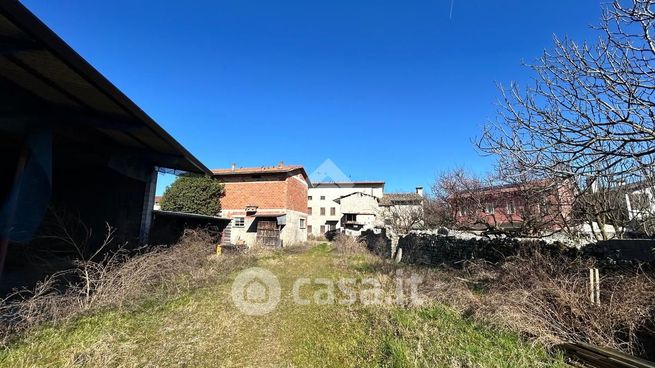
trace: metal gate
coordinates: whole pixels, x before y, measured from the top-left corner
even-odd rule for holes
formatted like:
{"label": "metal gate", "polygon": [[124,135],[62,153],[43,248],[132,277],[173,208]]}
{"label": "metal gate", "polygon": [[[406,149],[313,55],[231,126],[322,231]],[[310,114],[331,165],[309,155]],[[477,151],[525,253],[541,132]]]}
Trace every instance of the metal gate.
{"label": "metal gate", "polygon": [[257,241],[260,245],[276,247],[280,247],[280,231],[277,226],[277,221],[259,220],[257,224]]}

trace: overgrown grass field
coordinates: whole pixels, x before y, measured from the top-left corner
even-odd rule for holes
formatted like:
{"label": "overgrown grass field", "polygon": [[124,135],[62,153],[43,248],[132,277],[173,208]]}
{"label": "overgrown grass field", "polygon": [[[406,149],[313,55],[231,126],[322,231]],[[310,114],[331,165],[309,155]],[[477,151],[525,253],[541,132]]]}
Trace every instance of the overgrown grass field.
{"label": "overgrown grass field", "polygon": [[[566,366],[561,357],[549,355],[543,347],[522,341],[516,334],[496,329],[464,317],[443,305],[433,303],[410,305],[317,304],[299,305],[293,302],[291,291],[295,280],[300,277],[336,280],[342,277],[360,279],[369,277],[380,279],[384,286],[390,282],[375,272],[377,263],[385,262],[367,254],[337,252],[327,243],[312,247],[292,250],[265,252],[245,263],[243,267],[257,266],[270,270],[278,277],[282,289],[281,302],[272,312],[263,316],[246,316],[233,305],[230,294],[232,282],[238,271],[229,274],[210,286],[150,298],[128,308],[103,310],[67,321],[30,330],[0,353],[0,365],[6,367],[36,366],[125,367],[163,366],[314,367],[515,367]],[[312,283],[303,288],[303,295],[310,301],[312,293],[323,287]]]}

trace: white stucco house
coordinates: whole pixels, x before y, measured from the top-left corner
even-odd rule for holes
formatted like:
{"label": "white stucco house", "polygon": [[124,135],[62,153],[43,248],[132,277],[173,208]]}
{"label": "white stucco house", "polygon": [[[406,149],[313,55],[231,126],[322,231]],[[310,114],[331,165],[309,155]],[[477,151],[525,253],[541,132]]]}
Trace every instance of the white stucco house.
{"label": "white stucco house", "polygon": [[335,202],[339,204],[342,215],[340,219],[340,228],[343,233],[354,236],[359,235],[363,231],[377,227],[382,227],[384,223],[380,216],[379,198],[372,195],[360,192],[354,192],[336,199]]}
{"label": "white stucco house", "polygon": [[334,201],[354,193],[361,193],[377,199],[383,198],[384,192],[384,187],[385,183],[382,181],[360,181],[358,182],[316,182],[308,189],[308,218],[307,233],[316,236],[320,236],[329,231],[343,228],[343,218],[342,203]]}

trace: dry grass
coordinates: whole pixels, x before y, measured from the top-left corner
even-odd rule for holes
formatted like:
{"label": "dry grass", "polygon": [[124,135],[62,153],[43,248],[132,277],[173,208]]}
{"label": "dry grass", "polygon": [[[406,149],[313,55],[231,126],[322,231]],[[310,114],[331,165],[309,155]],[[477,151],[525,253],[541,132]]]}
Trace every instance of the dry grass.
{"label": "dry grass", "polygon": [[592,260],[575,260],[550,255],[537,251],[528,251],[516,257],[510,258],[498,266],[482,262],[471,263],[463,270],[421,270],[426,278],[422,292],[430,299],[448,304],[466,315],[472,316],[479,320],[516,331],[538,343],[551,346],[564,342],[584,342],[617,349],[632,354],[644,354],[643,347],[636,335],[653,327],[653,318],[655,311],[655,280],[648,274],[638,269],[627,271],[601,271],[601,306],[590,303],[588,277],[588,268],[595,266]]}
{"label": "dry grass", "polygon": [[212,253],[213,247],[209,235],[199,231],[187,230],[179,243],[171,247],[158,247],[140,250],[135,255],[121,248],[108,254],[99,260],[77,260],[76,268],[55,274],[38,283],[34,289],[17,291],[6,298],[0,303],[0,344],[5,345],[13,338],[30,328],[47,323],[55,323],[105,308],[123,308],[135,305],[146,299],[188,290],[205,285],[223,276],[253,259],[251,255],[240,255],[217,257]]}
{"label": "dry grass", "polygon": [[340,254],[356,254],[369,253],[367,249],[366,244],[362,241],[358,240],[356,237],[352,237],[344,234],[337,234],[331,243],[334,251]]}
{"label": "dry grass", "polygon": [[[343,277],[357,279],[372,278],[380,280],[386,294],[392,294],[394,285],[392,278],[400,265],[376,257],[368,253],[344,254],[327,244],[308,248],[304,246],[286,248],[282,250],[260,249],[246,256],[210,258],[199,267],[215,274],[210,275],[200,274],[190,285],[206,285],[183,292],[173,292],[187,287],[183,283],[159,281],[156,287],[170,290],[161,297],[141,303],[139,308],[108,308],[88,311],[81,317],[53,325],[34,329],[0,352],[0,366],[113,366],[130,367],[155,366],[308,366],[412,367],[416,366],[449,367],[565,366],[560,356],[553,358],[540,346],[527,344],[516,334],[465,318],[451,309],[435,303],[414,306],[393,304],[377,306],[358,303],[351,305],[310,303],[305,305],[295,303],[288,294],[298,278],[338,280]],[[239,312],[230,301],[231,282],[238,268],[250,266],[238,263],[255,257],[254,265],[268,269],[277,276],[285,295],[275,310],[265,316],[246,316]],[[313,282],[302,287],[302,295],[307,300],[315,300],[315,294],[324,292],[326,286]],[[408,266],[404,275],[408,276],[412,269]],[[184,280],[196,278],[179,275]]]}

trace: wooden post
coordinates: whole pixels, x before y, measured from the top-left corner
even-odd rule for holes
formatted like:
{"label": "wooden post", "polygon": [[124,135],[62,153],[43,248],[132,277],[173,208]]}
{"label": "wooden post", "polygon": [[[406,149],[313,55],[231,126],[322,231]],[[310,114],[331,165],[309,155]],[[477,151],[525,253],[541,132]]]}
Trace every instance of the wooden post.
{"label": "wooden post", "polygon": [[600,291],[599,270],[596,268],[589,268],[589,280],[590,300],[591,304],[599,306],[600,304]]}
{"label": "wooden post", "polygon": [[596,268],[594,269],[595,275],[595,293],[596,299],[595,304],[598,306],[600,306],[600,287],[599,272],[598,268]]}
{"label": "wooden post", "polygon": [[594,304],[595,303],[595,299],[594,278],[594,273],[593,268],[590,268],[589,271],[589,282],[590,300],[591,304]]}

